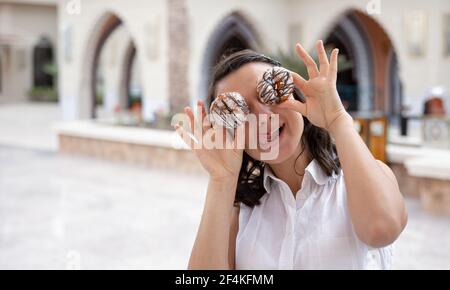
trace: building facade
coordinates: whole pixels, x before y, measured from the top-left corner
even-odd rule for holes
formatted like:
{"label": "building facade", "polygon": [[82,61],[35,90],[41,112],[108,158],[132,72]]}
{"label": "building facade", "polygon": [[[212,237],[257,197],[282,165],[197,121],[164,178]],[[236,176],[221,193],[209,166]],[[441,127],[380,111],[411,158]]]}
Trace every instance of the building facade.
{"label": "building facade", "polygon": [[56,0],[51,1],[47,0],[22,0],[10,1],[0,0],[0,103],[14,102],[27,100],[29,95],[34,88],[39,87],[54,87],[54,79],[41,71],[45,65],[55,63],[58,49],[58,36],[57,29],[58,25]]}
{"label": "building facade", "polygon": [[281,1],[267,0],[214,1],[198,0],[160,0],[156,1],[134,0],[125,1],[77,0],[58,1],[59,65],[60,69],[59,88],[64,118],[70,120],[96,117],[96,88],[99,63],[105,44],[118,28],[125,27],[129,36],[123,38],[123,50],[115,49],[115,58],[120,68],[117,84],[104,91],[105,101],[100,104],[107,110],[124,105],[123,95],[127,92],[133,63],[138,63],[140,68],[139,82],[142,101],[143,118],[151,118],[155,111],[177,112],[184,106],[192,103],[197,99],[207,99],[206,92],[210,70],[224,52],[231,48],[238,49],[249,48],[265,53],[293,50],[294,42],[299,41],[312,50],[316,40],[321,39],[340,48],[350,59],[354,65],[352,69],[341,76],[343,88],[350,88],[347,95],[349,104],[356,111],[381,111],[391,114],[398,114],[403,105],[408,106],[415,112],[420,112],[425,92],[432,86],[450,87],[450,57],[445,54],[445,16],[450,13],[450,2],[441,0],[421,1],[365,1],[351,0],[331,1],[285,0]]}

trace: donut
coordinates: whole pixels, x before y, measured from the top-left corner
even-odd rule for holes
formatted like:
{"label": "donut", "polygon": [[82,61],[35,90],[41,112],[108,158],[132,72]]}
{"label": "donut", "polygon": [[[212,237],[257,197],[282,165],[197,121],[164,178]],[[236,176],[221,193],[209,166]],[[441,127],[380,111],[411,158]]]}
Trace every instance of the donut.
{"label": "donut", "polygon": [[258,82],[257,87],[257,91],[258,97],[261,102],[265,104],[272,105],[279,104],[289,99],[293,94],[295,86],[294,85],[293,78],[289,71],[281,67],[274,67],[269,69],[263,74],[262,79]]}
{"label": "donut", "polygon": [[215,99],[211,105],[210,109],[211,117],[211,123],[214,125],[218,125],[224,127],[228,129],[234,129],[240,126],[244,122],[245,122],[250,111],[248,106],[245,100],[239,93],[233,92],[229,92],[221,94]]}

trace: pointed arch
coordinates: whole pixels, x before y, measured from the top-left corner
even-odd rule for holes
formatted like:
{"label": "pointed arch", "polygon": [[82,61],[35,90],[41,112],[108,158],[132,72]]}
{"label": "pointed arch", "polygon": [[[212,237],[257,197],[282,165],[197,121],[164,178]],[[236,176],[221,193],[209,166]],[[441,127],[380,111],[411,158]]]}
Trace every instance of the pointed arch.
{"label": "pointed arch", "polygon": [[326,40],[329,44],[333,44],[341,49],[350,59],[353,63],[353,68],[348,72],[340,73],[341,90],[346,87],[345,81],[352,84],[351,78],[353,78],[354,92],[353,101],[351,89],[343,93],[344,98],[348,98],[348,102],[353,103],[349,106],[356,111],[380,111],[385,113],[390,116],[399,115],[402,103],[402,97],[401,82],[399,74],[399,65],[394,45],[386,31],[379,22],[372,17],[363,12],[356,9],[351,9],[339,16],[339,17],[328,33]]}
{"label": "pointed arch", "polygon": [[[97,90],[96,86],[97,72],[100,64],[101,52],[111,35],[118,29],[122,27],[128,28],[121,17],[116,12],[108,11],[102,14],[96,22],[93,28],[86,47],[83,67],[82,68],[82,74],[80,98],[79,106],[81,118],[96,118],[96,100]],[[124,52],[117,61],[120,63],[120,84],[117,89],[118,101],[122,108],[127,108],[128,100],[127,101],[128,89],[123,87],[129,84],[130,77],[126,74],[131,74],[133,61],[137,57],[138,53],[133,36],[127,28],[128,36],[124,41],[128,43]]]}
{"label": "pointed arch", "polygon": [[210,36],[206,47],[205,56],[203,60],[201,75],[202,75],[200,91],[203,99],[208,105],[211,101],[207,95],[208,86],[210,82],[210,76],[213,68],[220,60],[225,55],[237,51],[245,49],[259,50],[261,43],[259,34],[248,18],[241,11],[235,11],[223,18],[218,24]]}

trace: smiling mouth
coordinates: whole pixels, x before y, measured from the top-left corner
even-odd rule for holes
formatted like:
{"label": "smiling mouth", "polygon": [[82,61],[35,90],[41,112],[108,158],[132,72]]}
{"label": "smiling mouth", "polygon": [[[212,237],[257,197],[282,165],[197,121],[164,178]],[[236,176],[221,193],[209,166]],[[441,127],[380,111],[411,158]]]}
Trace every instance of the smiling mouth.
{"label": "smiling mouth", "polygon": [[278,140],[285,128],[285,124],[284,124],[275,130],[270,133],[265,134],[261,134],[259,140],[260,145],[265,147],[266,146],[271,144],[275,141]]}

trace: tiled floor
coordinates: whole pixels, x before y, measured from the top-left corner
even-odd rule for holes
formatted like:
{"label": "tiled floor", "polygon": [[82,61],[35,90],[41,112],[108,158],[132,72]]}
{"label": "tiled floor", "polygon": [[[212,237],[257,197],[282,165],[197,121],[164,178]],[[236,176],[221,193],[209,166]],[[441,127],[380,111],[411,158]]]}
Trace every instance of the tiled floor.
{"label": "tiled floor", "polygon": [[[85,158],[64,156],[56,153],[57,141],[51,125],[60,118],[57,104],[25,104],[0,105],[0,269],[21,268],[43,269],[48,268],[64,269],[69,268],[172,268],[181,269],[185,268],[201,215],[207,179],[203,176],[191,176],[158,170],[153,170]],[[408,199],[409,224],[397,242],[394,269],[450,269],[450,217],[439,217],[422,212],[418,201]]]}
{"label": "tiled floor", "polygon": [[[201,214],[207,179],[201,176],[191,176],[147,169],[102,161],[64,156],[42,151],[0,147],[0,268],[151,268],[185,268]],[[410,220],[407,228],[397,243],[396,250],[395,268],[419,269],[428,268],[450,268],[450,218],[434,216],[423,212],[416,200],[408,200]]]}
{"label": "tiled floor", "polygon": [[0,144],[25,148],[29,148],[56,151],[57,149],[57,137],[53,127],[60,119],[60,109],[58,104],[54,103],[25,103],[1,104],[0,107]]}
{"label": "tiled floor", "polygon": [[79,265],[83,268],[181,268],[185,267],[201,213],[206,181],[204,177],[176,174],[81,158],[72,158],[46,152],[0,147],[0,268],[70,268]]}

